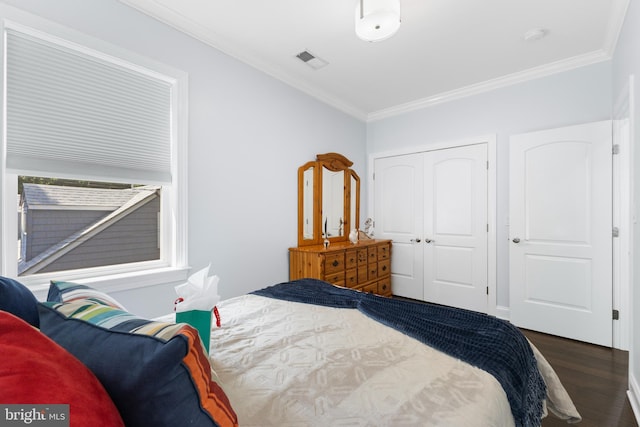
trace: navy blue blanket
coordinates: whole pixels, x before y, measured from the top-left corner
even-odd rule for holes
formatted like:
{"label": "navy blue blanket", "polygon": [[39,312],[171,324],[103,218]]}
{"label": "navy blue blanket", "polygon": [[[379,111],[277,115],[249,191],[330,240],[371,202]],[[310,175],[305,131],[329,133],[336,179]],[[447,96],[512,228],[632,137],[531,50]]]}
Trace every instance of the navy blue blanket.
{"label": "navy blue blanket", "polygon": [[261,296],[331,307],[357,309],[369,317],[397,330],[449,355],[489,372],[497,379],[505,391],[517,427],[536,427],[541,425],[542,403],[546,396],[546,387],[538,369],[531,347],[520,331],[508,322],[481,313],[430,304],[387,298],[337,287],[316,279],[303,279],[271,286],[252,293]]}

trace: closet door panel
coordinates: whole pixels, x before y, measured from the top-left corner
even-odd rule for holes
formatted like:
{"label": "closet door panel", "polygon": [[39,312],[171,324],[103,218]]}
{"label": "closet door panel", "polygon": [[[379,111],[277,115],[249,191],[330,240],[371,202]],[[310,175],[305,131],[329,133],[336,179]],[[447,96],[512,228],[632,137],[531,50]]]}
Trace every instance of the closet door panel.
{"label": "closet door panel", "polygon": [[487,172],[487,154],[486,143],[428,152],[424,154],[424,228],[425,232],[424,261],[424,299],[435,303],[465,308],[483,312],[487,311]]}
{"label": "closet door panel", "polygon": [[393,255],[391,263],[392,294],[422,300],[423,296],[423,246],[421,237],[423,233],[423,170],[422,153],[415,154],[382,158],[376,159],[374,166],[374,203],[375,237],[381,239],[391,239],[393,243]]}

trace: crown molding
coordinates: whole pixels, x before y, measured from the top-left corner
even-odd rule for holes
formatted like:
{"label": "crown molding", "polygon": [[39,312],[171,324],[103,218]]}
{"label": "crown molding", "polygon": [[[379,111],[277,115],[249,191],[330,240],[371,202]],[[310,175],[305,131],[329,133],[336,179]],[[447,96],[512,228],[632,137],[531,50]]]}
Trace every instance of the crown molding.
{"label": "crown molding", "polygon": [[608,26],[608,30],[602,49],[475,84],[369,113],[343,100],[294,77],[262,60],[253,52],[235,44],[198,24],[192,20],[152,0],[118,0],[123,3],[196,39],[302,92],[359,120],[366,122],[376,121],[466,97],[472,96],[524,82],[611,59],[621,30],[630,0],[614,0],[614,9]]}
{"label": "crown molding", "polygon": [[463,98],[488,92],[494,90],[540,78],[611,59],[611,55],[603,50],[589,53],[558,61],[486,81],[439,94],[374,112],[367,114],[367,122],[371,122],[444,103]]}
{"label": "crown molding", "polygon": [[216,33],[209,30],[171,9],[159,4],[153,0],[118,0],[118,1],[143,13],[224,53],[229,56],[238,60],[305,93],[310,96],[351,116],[362,121],[368,120],[366,112],[340,99],[314,87],[299,79],[294,78],[288,74],[259,59],[258,55],[223,38]]}

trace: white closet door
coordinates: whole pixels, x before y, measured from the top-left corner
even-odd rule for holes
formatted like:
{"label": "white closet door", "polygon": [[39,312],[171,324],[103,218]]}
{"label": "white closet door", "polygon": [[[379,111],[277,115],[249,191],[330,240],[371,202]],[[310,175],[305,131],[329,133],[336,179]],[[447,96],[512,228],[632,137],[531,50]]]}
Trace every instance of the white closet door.
{"label": "white closet door", "polygon": [[420,153],[376,159],[374,163],[374,213],[376,238],[393,240],[392,253],[392,291],[395,295],[486,312],[488,301],[486,293],[487,281],[487,144],[473,145]]}
{"label": "white closet door", "polygon": [[487,217],[487,144],[480,144],[428,152],[424,154],[424,232],[424,299],[431,302],[483,312],[487,312],[488,300],[487,291],[488,269],[487,246],[488,242]]}
{"label": "white closet door", "polygon": [[422,153],[382,158],[376,159],[374,165],[374,205],[375,237],[381,239],[392,239],[392,257],[391,268],[392,294],[400,296],[423,300],[423,246],[422,242],[423,228],[423,160]]}
{"label": "white closet door", "polygon": [[612,173],[611,122],[607,121],[512,136],[510,143],[510,299],[511,321],[518,326],[565,337],[607,346],[612,346]]}

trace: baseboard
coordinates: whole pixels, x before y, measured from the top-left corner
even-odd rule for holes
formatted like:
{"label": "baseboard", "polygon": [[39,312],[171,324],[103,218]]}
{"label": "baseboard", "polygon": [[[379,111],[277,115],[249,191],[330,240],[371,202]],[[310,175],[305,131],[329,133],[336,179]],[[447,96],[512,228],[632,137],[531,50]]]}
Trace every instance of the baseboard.
{"label": "baseboard", "polygon": [[629,389],[627,393],[629,400],[631,406],[637,422],[640,426],[640,386],[636,378],[631,374],[629,381]]}
{"label": "baseboard", "polygon": [[499,318],[508,321],[510,321],[510,308],[505,306],[498,306],[500,305],[496,306],[496,310],[495,315]]}

